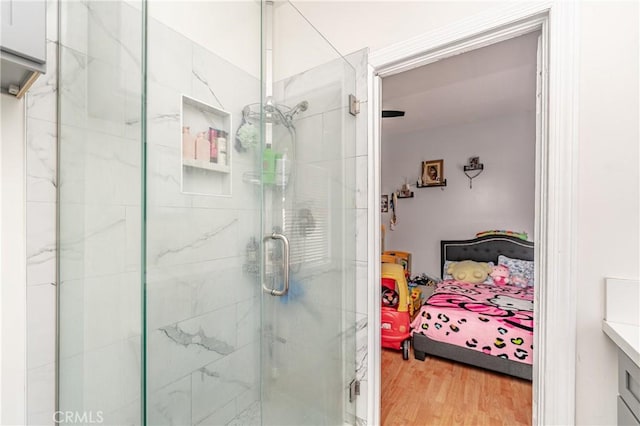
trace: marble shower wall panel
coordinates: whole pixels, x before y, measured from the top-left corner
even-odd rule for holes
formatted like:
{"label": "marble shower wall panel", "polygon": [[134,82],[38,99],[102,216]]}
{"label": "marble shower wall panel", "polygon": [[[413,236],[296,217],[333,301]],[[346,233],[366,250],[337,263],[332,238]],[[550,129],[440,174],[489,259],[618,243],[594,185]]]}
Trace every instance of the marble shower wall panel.
{"label": "marble shower wall panel", "polygon": [[60,41],[62,50],[61,87],[62,122],[67,125],[73,125],[116,136],[140,140],[139,126],[141,85],[142,31],[142,17],[140,11],[128,4],[121,2],[95,1],[97,2],[63,2],[61,6],[61,34]]}
{"label": "marble shower wall panel", "polygon": [[246,303],[252,301],[259,296],[259,286],[254,283],[252,277],[247,274],[242,274],[242,266],[238,259],[229,260],[224,259],[210,261],[170,265],[149,269],[147,291],[149,300],[154,303],[148,314],[147,323],[148,329],[156,329],[207,313],[223,307],[238,303]]}
{"label": "marble shower wall panel", "polygon": [[[48,40],[46,45],[47,53],[47,72],[39,77],[26,94],[27,118],[47,121],[47,122],[56,124],[57,120],[57,86],[58,46],[57,42]],[[27,122],[27,130],[31,127]],[[47,156],[47,160],[51,160],[51,156]]]}
{"label": "marble shower wall panel", "polygon": [[150,333],[148,351],[150,355],[148,361],[148,384],[151,391],[164,386],[201,368],[210,363],[226,357],[238,355],[237,335],[235,327],[228,326],[235,323],[237,311],[235,305],[229,305],[206,314],[173,324],[162,327]]}
{"label": "marble shower wall panel", "polygon": [[249,391],[259,387],[259,365],[254,354],[260,354],[259,343],[255,342],[237,350],[234,354],[208,364],[194,371],[191,376],[192,392],[192,421],[196,424],[205,419],[212,413]]}
{"label": "marble shower wall panel", "polygon": [[140,278],[142,145],[140,127],[142,83],[142,16],[140,10],[125,2],[65,1],[60,3],[60,141],[59,201],[60,205],[60,351],[60,409],[68,410],[103,412],[105,424],[137,424],[140,420],[141,298]]}
{"label": "marble shower wall panel", "polygon": [[[28,368],[27,375],[27,425],[49,425],[53,424],[52,415],[55,409],[55,363],[50,363],[40,367]],[[30,330],[26,331],[29,335]]]}
{"label": "marble shower wall panel", "polygon": [[147,260],[149,267],[186,264],[226,258],[231,258],[243,255],[244,246],[236,239],[241,228],[241,224],[236,210],[215,210],[207,209],[158,207],[149,209],[148,226],[148,237]]}
{"label": "marble shower wall panel", "polygon": [[[39,202],[56,203],[56,185],[57,181],[56,172],[56,154],[57,132],[56,123],[46,120],[34,118],[27,116],[27,145],[26,150],[27,156],[26,160],[27,178],[27,202]],[[38,106],[38,101],[33,104]],[[33,99],[29,96],[28,100]]]}
{"label": "marble shower wall panel", "polygon": [[27,425],[53,424],[52,417],[55,407],[55,369],[56,247],[57,147],[57,79],[58,75],[57,12],[57,1],[48,0],[47,5],[47,72],[39,77],[28,92],[25,99],[26,111],[26,258],[27,277],[26,300],[27,305],[26,352],[27,363],[26,397]]}
{"label": "marble shower wall panel", "polygon": [[28,285],[26,295],[28,303],[27,316],[27,365],[29,370],[43,367],[54,364],[55,360],[55,333],[52,333],[52,328],[55,324],[55,286],[50,283],[46,283],[38,285]]}
{"label": "marble shower wall panel", "polygon": [[[133,339],[141,335],[141,324],[140,317],[141,295],[139,283],[140,279],[139,272],[132,272],[89,278],[85,278],[83,284],[85,296],[83,301],[84,309],[84,322],[91,325],[91,331],[84,337],[84,350],[97,350],[108,345],[114,344],[125,339]],[[108,317],[109,321],[105,321]]]}
{"label": "marble shower wall panel", "polygon": [[62,214],[60,218],[60,228],[66,231],[60,237],[60,248],[61,254],[60,267],[64,275],[61,276],[62,282],[73,279],[81,279],[117,273],[126,271],[127,262],[125,256],[125,250],[127,237],[126,214],[126,207],[109,205],[85,205],[81,206],[67,205],[67,214]]}
{"label": "marble shower wall panel", "polygon": [[[61,43],[59,46],[60,51],[59,86],[59,116],[61,125],[72,126],[82,129],[86,127],[86,114],[87,104],[86,99],[87,75],[87,56],[83,53],[68,47]],[[75,4],[75,2],[64,2],[70,4]]]}
{"label": "marble shower wall panel", "polygon": [[140,337],[134,337],[94,350],[84,351],[83,356],[83,371],[82,390],[83,411],[102,411],[106,413],[122,409],[139,399],[140,395],[141,372],[140,368],[141,352],[141,344]]}
{"label": "marble shower wall panel", "polygon": [[342,78],[344,72],[345,62],[341,59],[337,59],[331,62],[291,77],[274,85],[282,85],[278,90],[274,89],[274,93],[282,93],[282,98],[277,101],[282,102],[291,107],[304,100],[309,101],[309,106],[302,116],[308,116],[329,111],[343,107],[347,105],[347,99],[342,97],[343,93]]}
{"label": "marble shower wall panel", "polygon": [[148,52],[147,77],[149,82],[153,82],[181,93],[190,94],[192,87],[193,42],[181,34],[150,17],[148,24]]}
{"label": "marble shower wall panel", "polygon": [[26,234],[27,278],[27,286],[42,285],[42,284],[55,285],[56,279],[56,204],[51,202],[34,202],[28,201],[27,206],[26,222],[27,224]]}
{"label": "marble shower wall panel", "polygon": [[192,425],[191,410],[191,376],[187,376],[150,393],[149,403],[147,407],[148,411],[148,420],[149,424],[158,426],[171,425]]}
{"label": "marble shower wall panel", "polygon": [[[260,229],[260,194],[254,185],[243,182],[244,172],[254,172],[258,159],[253,150],[239,154],[233,147],[235,131],[241,123],[242,107],[260,101],[260,81],[163,24],[151,19],[149,25],[149,54],[147,126],[148,132],[147,209],[147,324],[148,336],[147,351],[150,418],[160,424],[222,424],[232,420],[247,410],[259,397],[259,364],[260,287],[254,276],[243,273],[246,244]],[[183,94],[231,113],[233,126],[228,140],[232,158],[232,194],[229,198],[182,193],[181,136],[181,104]],[[189,177],[198,179],[200,187],[210,186],[204,171],[200,176],[191,172]]]}

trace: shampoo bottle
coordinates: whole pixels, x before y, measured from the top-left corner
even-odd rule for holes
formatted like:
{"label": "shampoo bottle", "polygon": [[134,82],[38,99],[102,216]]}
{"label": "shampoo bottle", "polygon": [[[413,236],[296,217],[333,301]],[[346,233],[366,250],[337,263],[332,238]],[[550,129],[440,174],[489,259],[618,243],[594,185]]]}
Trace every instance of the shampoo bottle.
{"label": "shampoo bottle", "polygon": [[217,138],[218,132],[217,130],[213,128],[209,128],[210,153],[209,154],[209,162],[213,163],[217,163],[218,161],[218,157]]}
{"label": "shampoo bottle", "polygon": [[205,136],[205,132],[198,132],[196,139],[196,160],[200,162],[209,162],[210,156],[210,144],[208,140]]}
{"label": "shampoo bottle", "polygon": [[218,163],[225,165],[227,164],[227,137],[226,139],[227,133],[224,131],[219,131],[217,140],[218,148]]}
{"label": "shampoo bottle", "polygon": [[191,135],[190,131],[190,127],[184,126],[182,129],[182,159],[195,160],[195,138]]}

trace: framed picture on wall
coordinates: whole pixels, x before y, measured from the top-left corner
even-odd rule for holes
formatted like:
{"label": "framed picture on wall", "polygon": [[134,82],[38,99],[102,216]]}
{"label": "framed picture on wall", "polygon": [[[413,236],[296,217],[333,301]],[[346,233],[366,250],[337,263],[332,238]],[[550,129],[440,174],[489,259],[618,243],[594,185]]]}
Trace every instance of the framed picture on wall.
{"label": "framed picture on wall", "polygon": [[389,201],[387,193],[383,195],[381,195],[381,212],[384,213],[388,212],[389,205]]}
{"label": "framed picture on wall", "polygon": [[443,172],[443,159],[423,161],[422,166],[422,185],[435,185],[444,183]]}

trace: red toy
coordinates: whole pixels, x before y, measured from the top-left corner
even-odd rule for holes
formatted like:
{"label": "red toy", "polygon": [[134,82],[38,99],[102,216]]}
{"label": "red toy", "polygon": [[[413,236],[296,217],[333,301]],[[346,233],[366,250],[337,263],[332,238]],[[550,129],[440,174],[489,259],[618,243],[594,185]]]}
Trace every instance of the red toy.
{"label": "red toy", "polygon": [[395,263],[382,263],[382,292],[381,315],[381,346],[402,351],[404,361],[409,359],[410,341],[410,323],[409,302],[408,285],[406,280],[403,266]]}

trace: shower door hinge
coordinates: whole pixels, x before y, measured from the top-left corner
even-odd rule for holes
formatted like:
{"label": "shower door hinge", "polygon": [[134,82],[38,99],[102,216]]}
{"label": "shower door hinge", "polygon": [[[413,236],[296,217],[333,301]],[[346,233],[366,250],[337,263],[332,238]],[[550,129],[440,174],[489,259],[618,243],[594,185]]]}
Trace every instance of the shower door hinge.
{"label": "shower door hinge", "polygon": [[349,113],[354,116],[355,116],[360,113],[360,101],[357,99],[355,95],[351,94],[349,96]]}
{"label": "shower door hinge", "polygon": [[356,397],[360,395],[360,381],[359,381],[355,379],[349,383],[349,402],[352,403],[355,401]]}

